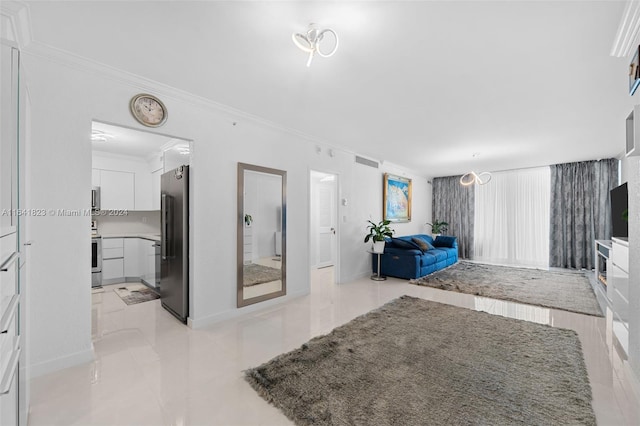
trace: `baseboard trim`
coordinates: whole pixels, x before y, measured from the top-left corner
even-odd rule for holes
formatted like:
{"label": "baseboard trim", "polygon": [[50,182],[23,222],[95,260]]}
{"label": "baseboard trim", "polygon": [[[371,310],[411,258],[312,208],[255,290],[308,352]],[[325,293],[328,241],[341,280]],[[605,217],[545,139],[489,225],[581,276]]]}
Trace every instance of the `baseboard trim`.
{"label": "baseboard trim", "polygon": [[200,329],[227,320],[243,316],[244,315],[261,311],[280,305],[284,304],[298,298],[308,295],[309,291],[308,290],[289,294],[283,297],[269,300],[256,304],[248,306],[242,308],[232,309],[216,314],[193,320],[190,316],[187,320],[187,325],[193,329]]}
{"label": "baseboard trim", "polygon": [[82,351],[54,359],[31,365],[30,367],[31,371],[31,378],[37,377],[74,366],[90,362],[94,360],[94,356],[93,343],[90,349]]}

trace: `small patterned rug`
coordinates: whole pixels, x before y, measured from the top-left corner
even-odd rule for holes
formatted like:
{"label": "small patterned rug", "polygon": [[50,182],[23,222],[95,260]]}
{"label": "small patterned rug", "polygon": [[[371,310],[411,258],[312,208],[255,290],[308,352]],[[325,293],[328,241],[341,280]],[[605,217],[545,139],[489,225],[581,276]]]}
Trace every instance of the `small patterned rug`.
{"label": "small patterned rug", "polygon": [[145,302],[154,300],[160,298],[159,294],[142,284],[135,284],[124,286],[114,289],[114,291],[127,305],[131,305]]}
{"label": "small patterned rug", "polygon": [[252,263],[243,266],[243,276],[244,286],[246,287],[279,280],[283,277],[280,269],[272,268],[258,264]]}

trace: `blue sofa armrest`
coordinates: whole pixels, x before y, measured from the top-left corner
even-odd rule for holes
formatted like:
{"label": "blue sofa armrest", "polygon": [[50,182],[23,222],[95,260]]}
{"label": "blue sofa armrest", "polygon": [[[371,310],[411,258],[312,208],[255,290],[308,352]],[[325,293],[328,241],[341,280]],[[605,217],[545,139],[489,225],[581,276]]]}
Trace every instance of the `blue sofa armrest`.
{"label": "blue sofa armrest", "polygon": [[437,236],[433,244],[437,249],[439,247],[458,248],[457,238],[454,236]]}
{"label": "blue sofa armrest", "polygon": [[[419,250],[413,250],[390,248],[388,251],[386,248],[384,254],[380,256],[382,274],[407,279],[414,278],[420,276],[420,259],[423,253]],[[376,272],[378,256],[372,253],[372,271]]]}

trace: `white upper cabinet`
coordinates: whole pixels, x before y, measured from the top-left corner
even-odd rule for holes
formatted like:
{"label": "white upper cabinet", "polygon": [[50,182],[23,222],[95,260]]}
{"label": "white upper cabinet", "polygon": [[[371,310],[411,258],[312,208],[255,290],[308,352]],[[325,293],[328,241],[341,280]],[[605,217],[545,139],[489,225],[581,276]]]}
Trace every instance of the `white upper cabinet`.
{"label": "white upper cabinet", "polygon": [[[100,187],[101,193],[101,209],[106,210],[110,209],[149,210],[159,210],[159,200],[160,194],[159,181],[158,179],[157,197],[154,192],[152,183],[153,177],[151,173],[138,173],[126,171],[108,170],[92,169],[92,185]],[[156,208],[154,198],[154,197],[158,200]]]}
{"label": "white upper cabinet", "polygon": [[[190,141],[122,127],[95,121],[92,124],[92,132],[96,137],[92,142],[92,185],[101,187],[101,209],[125,209],[142,211],[160,210],[160,180],[163,172],[189,163],[191,146]],[[113,191],[118,189],[124,193],[117,196]],[[104,143],[111,140],[118,143]],[[117,181],[119,186],[112,186]]]}
{"label": "white upper cabinet", "polygon": [[161,208],[160,204],[161,196],[161,176],[164,170],[160,169],[155,171],[151,175],[151,210],[160,210]]}
{"label": "white upper cabinet", "polygon": [[135,210],[135,174],[130,172],[111,171],[107,170],[100,170],[101,205],[101,209],[119,209]]}
{"label": "white upper cabinet", "polygon": [[135,210],[153,210],[152,203],[152,174],[147,171],[144,173],[136,173],[135,178]]}
{"label": "white upper cabinet", "polygon": [[95,169],[92,169],[92,186],[100,186],[101,179],[100,178],[100,171],[101,170],[93,168]]}

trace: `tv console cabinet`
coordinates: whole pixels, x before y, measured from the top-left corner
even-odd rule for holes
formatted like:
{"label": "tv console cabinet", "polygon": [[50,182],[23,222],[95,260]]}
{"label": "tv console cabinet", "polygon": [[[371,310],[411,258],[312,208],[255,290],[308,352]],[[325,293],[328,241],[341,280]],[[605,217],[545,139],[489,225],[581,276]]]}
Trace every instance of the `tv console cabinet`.
{"label": "tv console cabinet", "polygon": [[613,332],[623,349],[628,355],[629,331],[629,248],[628,241],[614,237],[611,246],[610,255],[607,264],[607,297],[611,302],[613,318]]}
{"label": "tv console cabinet", "polygon": [[[607,273],[609,266],[608,264],[610,256],[610,252],[612,247],[612,240],[595,240],[595,276],[596,282],[600,282],[606,286],[607,286]],[[602,263],[605,266],[604,269],[600,267]]]}

